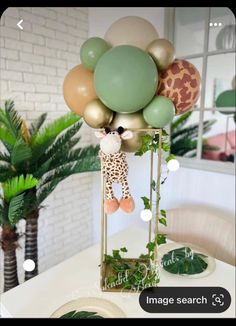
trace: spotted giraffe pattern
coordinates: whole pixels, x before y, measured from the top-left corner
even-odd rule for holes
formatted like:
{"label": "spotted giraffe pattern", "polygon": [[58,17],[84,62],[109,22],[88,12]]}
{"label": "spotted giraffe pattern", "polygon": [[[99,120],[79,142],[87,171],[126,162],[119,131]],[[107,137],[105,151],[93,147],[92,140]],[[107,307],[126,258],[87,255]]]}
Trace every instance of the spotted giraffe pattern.
{"label": "spotted giraffe pattern", "polygon": [[99,156],[102,162],[102,171],[105,181],[105,191],[106,199],[113,199],[114,195],[112,185],[114,183],[120,183],[122,186],[122,197],[125,198],[130,198],[131,196],[129,189],[127,177],[128,175],[128,164],[126,160],[126,154],[123,152],[119,151],[118,153],[112,154],[107,154],[103,153],[100,149],[99,154]]}
{"label": "spotted giraffe pattern", "polygon": [[166,96],[172,100],[175,106],[176,111],[176,115],[182,114],[192,108],[197,101],[199,97],[200,93],[200,87],[201,79],[198,70],[189,62],[185,60],[175,60],[173,64],[166,70],[162,71],[160,74],[160,79],[157,91],[158,95]]}

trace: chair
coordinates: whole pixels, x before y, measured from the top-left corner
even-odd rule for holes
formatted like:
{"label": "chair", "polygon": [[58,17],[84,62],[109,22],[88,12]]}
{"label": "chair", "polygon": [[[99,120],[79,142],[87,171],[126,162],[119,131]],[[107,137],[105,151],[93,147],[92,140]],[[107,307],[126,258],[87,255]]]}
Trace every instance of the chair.
{"label": "chair", "polygon": [[166,233],[168,238],[174,241],[181,242],[191,243],[205,249],[211,255],[216,258],[232,265],[235,265],[235,222],[234,218],[229,216],[224,212],[210,207],[198,206],[191,206],[187,207],[183,207],[167,210],[167,228],[161,225],[160,228],[161,233]]}

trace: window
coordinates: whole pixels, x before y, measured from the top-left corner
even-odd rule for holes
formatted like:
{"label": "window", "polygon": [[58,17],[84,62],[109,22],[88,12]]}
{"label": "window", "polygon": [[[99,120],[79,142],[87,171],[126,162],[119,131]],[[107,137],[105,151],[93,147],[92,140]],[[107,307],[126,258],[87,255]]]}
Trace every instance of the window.
{"label": "window", "polygon": [[[235,128],[236,116],[234,104],[229,103],[235,103],[235,17],[229,8],[181,8],[170,8],[166,9],[166,37],[173,42],[176,50],[176,57],[179,59],[185,59],[194,64],[199,71],[202,79],[201,95],[192,112],[184,116],[185,120],[182,126],[182,134],[177,132],[172,127],[172,152],[178,156],[182,166],[197,168],[233,174],[235,169]],[[219,102],[219,95],[223,99]],[[176,120],[183,115],[175,117]],[[227,93],[221,94],[226,91]]]}

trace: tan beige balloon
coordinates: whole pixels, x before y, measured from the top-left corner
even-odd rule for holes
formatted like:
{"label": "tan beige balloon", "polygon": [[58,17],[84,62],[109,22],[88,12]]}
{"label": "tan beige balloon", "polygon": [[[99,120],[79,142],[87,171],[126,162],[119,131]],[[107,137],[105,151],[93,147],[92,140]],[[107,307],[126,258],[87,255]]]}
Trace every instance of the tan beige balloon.
{"label": "tan beige balloon", "polygon": [[159,37],[158,33],[153,25],[148,21],[140,17],[134,16],[128,16],[120,19],[113,23],[107,31],[104,38],[111,47],[122,45],[130,45],[135,46],[144,50],[146,50],[148,44]]}
{"label": "tan beige balloon", "polygon": [[83,115],[84,120],[90,127],[95,128],[102,128],[109,125],[112,121],[114,113],[102,103],[99,99],[95,99],[87,104],[85,107],[84,112],[84,117]]}
{"label": "tan beige balloon", "polygon": [[64,98],[70,110],[76,113],[81,116],[83,116],[84,109],[87,103],[88,103],[92,100],[98,98],[95,91],[93,77],[93,73],[85,68],[82,64],[80,64],[71,69],[66,76],[64,80],[63,87],[63,92]]}
{"label": "tan beige balloon", "polygon": [[174,62],[175,58],[175,51],[174,47],[171,42],[170,42],[166,39],[159,39],[155,40],[149,44],[146,51],[149,53],[155,62],[159,70],[164,70],[166,69]]}
{"label": "tan beige balloon", "polygon": [[[142,111],[140,111],[133,113],[129,114],[125,114],[117,113],[114,118],[111,125],[111,128],[117,129],[120,125],[121,126],[126,129],[133,128],[147,128],[148,126],[143,117]],[[140,136],[145,132],[137,132],[135,131],[133,136],[134,137],[128,140],[123,140],[121,149],[126,152],[136,152],[140,148],[142,144]]]}

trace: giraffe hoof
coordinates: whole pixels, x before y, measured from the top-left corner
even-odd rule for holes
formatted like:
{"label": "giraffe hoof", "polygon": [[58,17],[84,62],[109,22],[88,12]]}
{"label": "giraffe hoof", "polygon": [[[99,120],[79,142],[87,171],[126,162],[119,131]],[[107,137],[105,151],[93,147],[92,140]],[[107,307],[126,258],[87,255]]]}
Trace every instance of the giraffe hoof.
{"label": "giraffe hoof", "polygon": [[115,198],[111,199],[108,199],[104,200],[104,210],[106,214],[111,214],[118,210],[119,206],[119,203],[117,199]]}
{"label": "giraffe hoof", "polygon": [[135,208],[135,204],[134,201],[132,197],[128,197],[130,198],[121,198],[120,203],[120,207],[124,212],[129,213],[133,212]]}

